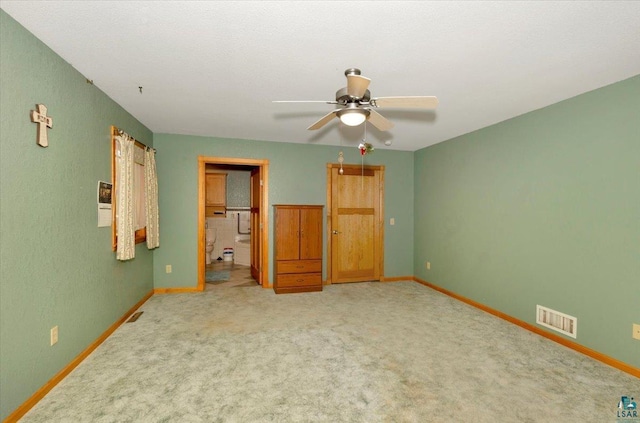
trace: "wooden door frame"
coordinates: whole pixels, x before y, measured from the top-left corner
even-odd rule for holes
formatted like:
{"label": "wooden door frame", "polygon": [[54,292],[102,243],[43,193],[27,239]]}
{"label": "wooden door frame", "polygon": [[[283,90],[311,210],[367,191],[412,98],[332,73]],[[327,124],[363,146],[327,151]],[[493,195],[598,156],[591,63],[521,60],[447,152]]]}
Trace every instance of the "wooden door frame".
{"label": "wooden door frame", "polygon": [[[336,168],[361,169],[362,165],[351,164],[327,163],[327,244],[327,274],[326,285],[332,284],[333,280],[332,271],[332,243],[333,239],[332,234],[332,188],[331,184],[332,178],[332,170]],[[384,190],[384,175],[385,165],[364,165],[365,170],[381,171],[379,203],[380,213],[378,224],[380,229],[379,234],[379,241],[381,246],[379,267],[380,281],[384,281]]]}
{"label": "wooden door frame", "polygon": [[268,229],[269,214],[268,207],[268,175],[269,161],[265,159],[253,159],[220,157],[198,156],[198,249],[198,280],[197,291],[203,291],[205,287],[205,247],[206,243],[205,236],[205,177],[207,164],[222,165],[231,165],[254,166],[260,168],[261,176],[263,183],[263,195],[260,214],[261,254],[262,267],[261,270],[263,288],[271,288],[271,283],[269,282],[268,259],[269,250]]}

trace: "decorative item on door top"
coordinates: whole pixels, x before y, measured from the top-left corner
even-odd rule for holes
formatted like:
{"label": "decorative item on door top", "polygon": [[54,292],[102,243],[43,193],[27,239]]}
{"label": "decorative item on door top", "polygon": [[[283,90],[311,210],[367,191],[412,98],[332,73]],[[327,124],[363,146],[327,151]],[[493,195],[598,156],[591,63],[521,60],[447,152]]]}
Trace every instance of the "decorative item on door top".
{"label": "decorative item on door top", "polygon": [[371,153],[374,151],[374,147],[369,143],[364,142],[365,141],[363,138],[363,142],[361,142],[358,147],[359,150],[361,155],[361,168],[362,184],[362,188],[364,184],[364,157],[366,154]]}
{"label": "decorative item on door top", "polygon": [[367,130],[367,124],[365,121],[364,130],[364,136],[361,143],[359,144],[358,148],[360,152],[361,158],[361,183],[363,189],[364,187],[364,157],[365,155],[374,151],[374,147],[369,143],[366,142]]}
{"label": "decorative item on door top", "polygon": [[360,151],[361,156],[363,156],[374,151],[374,147],[369,143],[363,142],[361,142],[358,147]]}
{"label": "decorative item on door top", "polygon": [[369,143],[366,142],[367,132],[367,125],[365,121],[364,130],[364,135],[362,141],[359,145],[358,148],[360,152],[362,158],[363,160],[364,155],[368,153],[370,153],[374,151],[374,147]]}
{"label": "decorative item on door top", "polygon": [[[364,130],[364,136],[362,140],[357,147],[359,151],[361,156],[362,176],[364,176],[364,155],[374,152],[374,148],[371,143],[366,142],[367,130],[367,125],[365,121]],[[344,174],[343,164],[344,162],[344,156],[343,151],[340,151],[338,155],[338,162],[340,166],[339,171],[340,176]],[[340,131],[340,145],[342,148],[342,134]]]}

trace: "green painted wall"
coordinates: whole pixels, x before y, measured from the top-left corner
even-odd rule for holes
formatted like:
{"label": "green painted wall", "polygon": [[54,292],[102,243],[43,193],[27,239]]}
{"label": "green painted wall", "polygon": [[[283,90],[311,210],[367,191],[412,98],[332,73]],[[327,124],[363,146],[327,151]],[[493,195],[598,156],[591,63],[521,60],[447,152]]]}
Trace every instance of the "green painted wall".
{"label": "green painted wall", "polygon": [[[640,341],[631,339],[632,323],[640,323],[640,75],[629,79],[416,152],[415,157],[415,236],[414,271],[416,276],[535,325],[535,306],[539,304],[578,317],[578,343],[640,368]],[[425,267],[426,260],[433,264],[429,272]]]}
{"label": "green painted wall", "polygon": [[[336,163],[340,148],[305,144],[276,143],[248,140],[211,138],[182,135],[154,134],[154,145],[158,151],[157,160],[159,189],[160,225],[161,247],[154,252],[154,284],[156,288],[173,287],[192,287],[197,285],[198,156],[269,159],[269,239],[273,240],[273,215],[271,205],[285,203],[326,205],[326,163]],[[377,150],[370,155],[365,156],[365,164],[376,165],[385,165],[385,217],[385,277],[412,275],[413,259],[413,152]],[[356,146],[343,148],[346,163],[360,163],[360,156]],[[270,244],[269,267],[273,272],[272,246]],[[395,217],[397,223],[393,226],[389,225],[388,217]],[[172,264],[172,274],[165,273],[166,264]]]}
{"label": "green painted wall", "polygon": [[[145,143],[152,144],[152,133],[94,86],[87,84],[84,77],[5,13],[0,11],[0,275],[0,419],[4,419],[96,339],[153,288],[152,253],[144,247],[137,247],[135,260],[125,263],[117,262],[111,248],[111,228],[97,228],[97,180],[110,181],[110,125],[117,125]],[[36,145],[37,126],[30,122],[29,114],[37,102],[45,104],[53,121],[53,129],[48,130],[50,146],[44,149]],[[49,347],[50,328],[59,325],[59,343]]]}

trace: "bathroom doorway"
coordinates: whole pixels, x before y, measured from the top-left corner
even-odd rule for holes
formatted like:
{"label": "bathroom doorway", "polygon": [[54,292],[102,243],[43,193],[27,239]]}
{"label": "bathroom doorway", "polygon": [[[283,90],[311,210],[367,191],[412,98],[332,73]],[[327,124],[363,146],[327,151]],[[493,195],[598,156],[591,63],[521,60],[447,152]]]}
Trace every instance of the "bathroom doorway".
{"label": "bathroom doorway", "polygon": [[[246,206],[243,198],[240,206],[237,198],[228,205],[222,216],[235,226],[234,233],[220,229],[216,235],[216,243],[221,242],[217,247],[213,247],[213,259],[224,258],[222,252],[226,244],[239,246],[242,260],[246,259],[249,266],[251,275],[256,282],[266,288],[271,287],[268,280],[268,165],[268,160],[198,156],[198,181],[199,185],[198,210],[198,290],[204,290],[206,281],[206,251],[207,247],[206,236],[208,223],[225,223],[217,217],[212,220],[206,216],[206,188],[207,168],[211,172],[220,172],[230,174],[246,174],[250,181],[248,185],[246,194],[242,193],[241,197],[246,197]],[[229,237],[233,240],[221,241]],[[230,192],[229,195],[236,195]]]}

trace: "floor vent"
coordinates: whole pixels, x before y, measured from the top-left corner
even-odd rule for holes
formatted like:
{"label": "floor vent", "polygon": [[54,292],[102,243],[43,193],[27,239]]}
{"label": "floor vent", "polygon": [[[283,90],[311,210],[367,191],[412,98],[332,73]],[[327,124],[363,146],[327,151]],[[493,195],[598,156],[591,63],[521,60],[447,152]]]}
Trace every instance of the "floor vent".
{"label": "floor vent", "polygon": [[537,313],[536,323],[576,339],[577,335],[577,318],[539,305],[536,305],[536,315]]}
{"label": "floor vent", "polygon": [[136,312],[128,319],[127,323],[131,323],[136,321],[141,315],[144,312]]}

